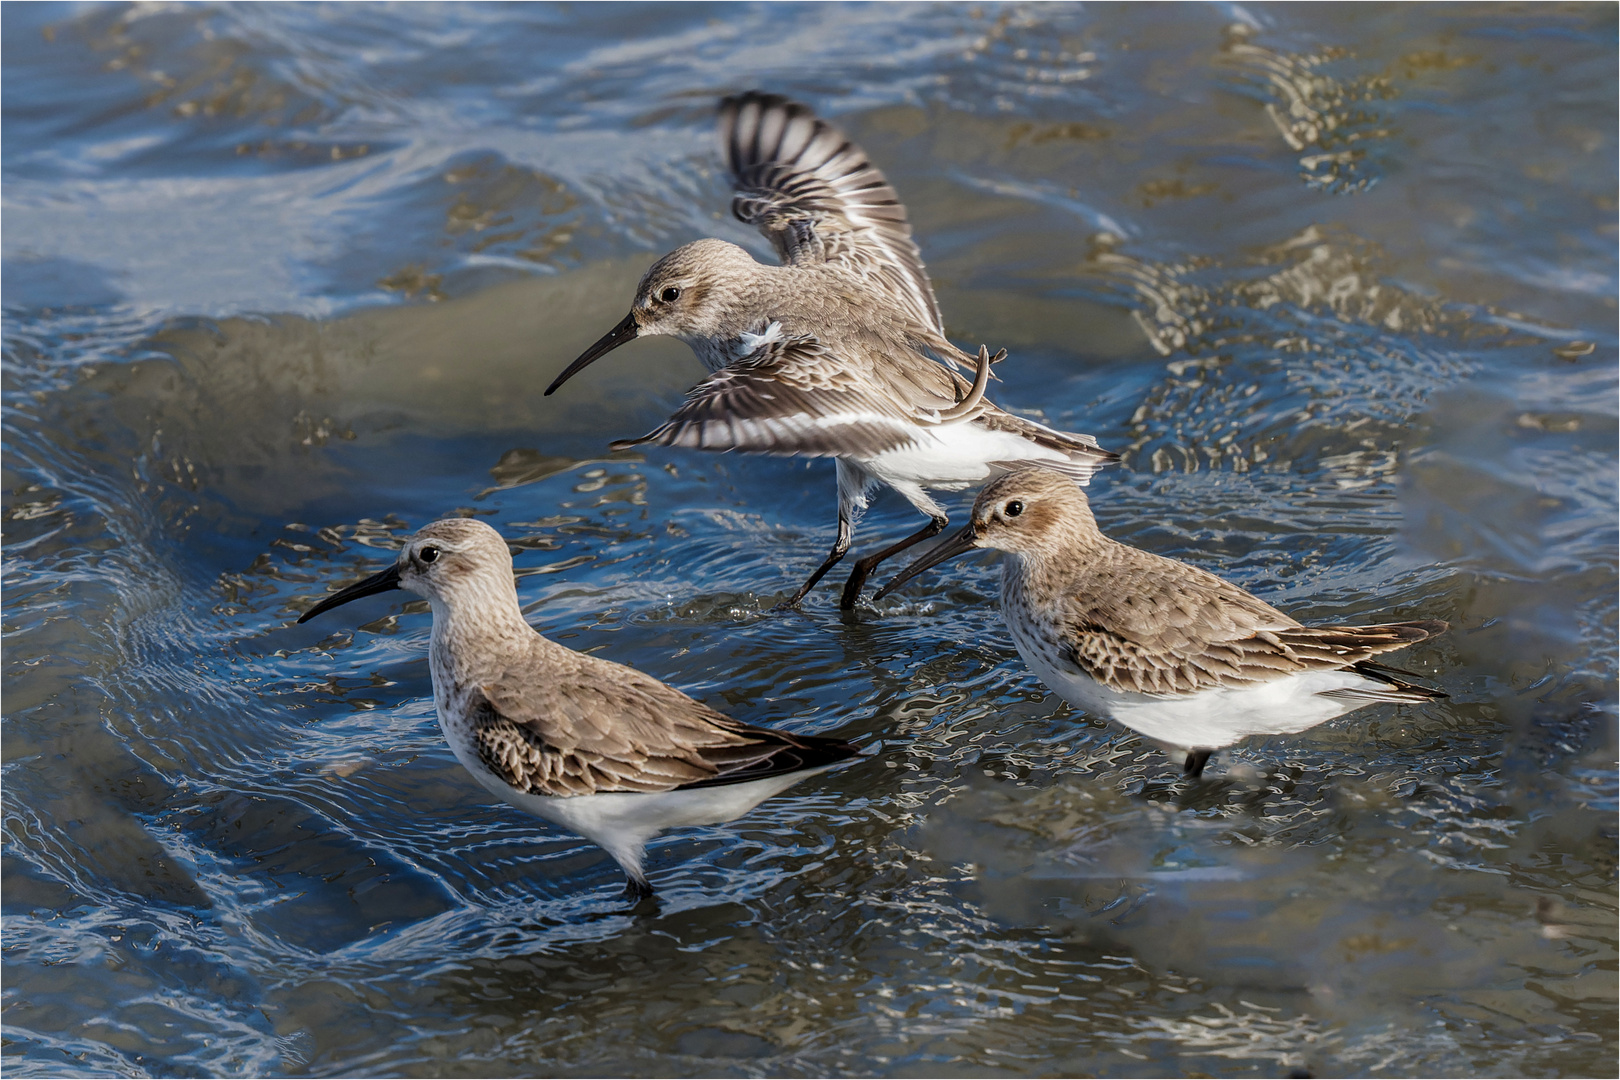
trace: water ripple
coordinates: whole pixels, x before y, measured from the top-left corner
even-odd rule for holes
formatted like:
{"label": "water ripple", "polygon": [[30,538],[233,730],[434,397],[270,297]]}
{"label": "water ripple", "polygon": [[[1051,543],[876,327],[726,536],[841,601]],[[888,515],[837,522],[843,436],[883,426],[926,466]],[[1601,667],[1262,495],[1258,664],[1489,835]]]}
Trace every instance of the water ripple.
{"label": "water ripple", "polygon": [[[1156,1073],[1594,1074],[1613,1059],[1615,486],[1612,20],[1553,10],[972,7],[657,7],[605,7],[5,7],[4,835],[6,1070],[20,1075]],[[549,377],[617,319],[654,252],[703,234],[764,248],[725,212],[709,123],[715,96],[754,84],[807,97],[869,149],[905,196],[954,338],[1008,346],[997,401],[1126,452],[1089,490],[1111,535],[1218,572],[1309,621],[1446,618],[1453,632],[1401,659],[1452,695],[1424,708],[1371,707],[1302,735],[1234,747],[1192,788],[1157,746],[1063,704],[1023,667],[996,614],[994,558],[962,559],[851,617],[824,588],[791,615],[769,610],[825,555],[836,512],[831,464],[680,452],[610,454],[607,442],[655,425],[701,369],[678,343],[638,341],[549,399]],[[490,801],[451,757],[432,714],[425,605],[396,593],[296,626],[315,600],[383,566],[414,528],[452,512],[487,519],[513,546],[525,615],[556,641],[636,666],[741,719],[852,739],[868,753],[722,828],[682,830],[651,845],[660,914],[626,913],[614,864],[593,846]],[[863,550],[916,528],[911,509],[882,497],[859,528]]]}

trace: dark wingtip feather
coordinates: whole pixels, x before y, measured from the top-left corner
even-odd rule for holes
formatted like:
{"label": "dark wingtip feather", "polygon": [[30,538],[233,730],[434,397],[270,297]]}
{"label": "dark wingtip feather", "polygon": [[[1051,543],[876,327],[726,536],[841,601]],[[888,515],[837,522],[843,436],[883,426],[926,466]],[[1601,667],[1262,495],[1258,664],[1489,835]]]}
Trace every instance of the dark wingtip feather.
{"label": "dark wingtip feather", "polygon": [[1441,635],[1449,630],[1449,624],[1440,620],[1416,620],[1407,622],[1393,623],[1358,628],[1363,634],[1385,634],[1399,642],[1380,650],[1404,648]]}
{"label": "dark wingtip feather", "polygon": [[774,106],[792,104],[785,96],[754,89],[723,97],[720,102],[718,111],[723,114],[737,111],[748,103],[758,103],[763,109]]}
{"label": "dark wingtip feather", "polygon": [[681,785],[679,790],[730,785],[794,773],[815,771],[862,755],[859,748],[841,739],[822,736],[800,736],[773,729],[739,725],[743,733],[777,743],[779,748],[741,767],[723,771],[717,775]]}
{"label": "dark wingtip feather", "polygon": [[1388,691],[1380,693],[1353,689],[1325,692],[1323,696],[1353,698],[1360,697],[1399,703],[1412,703],[1449,698],[1449,694],[1441,690],[1408,681],[1400,676],[1411,674],[1373,661],[1363,661],[1352,666],[1353,670],[1365,676],[1376,680],[1388,687]]}
{"label": "dark wingtip feather", "polygon": [[638,438],[615,440],[608,444],[610,452],[618,452],[649,444],[658,445],[671,445],[670,433],[672,425],[666,424]]}
{"label": "dark wingtip feather", "polygon": [[[753,90],[722,99],[717,124],[723,158],[736,190],[732,203],[733,216],[764,231],[785,262],[839,260],[856,266],[868,261],[898,277],[887,285],[926,327],[942,328],[938,307],[902,204],[880,170],[833,123],[818,117],[812,108],[782,96]],[[840,236],[853,245],[853,251],[842,251]],[[828,243],[840,253],[830,256]]]}

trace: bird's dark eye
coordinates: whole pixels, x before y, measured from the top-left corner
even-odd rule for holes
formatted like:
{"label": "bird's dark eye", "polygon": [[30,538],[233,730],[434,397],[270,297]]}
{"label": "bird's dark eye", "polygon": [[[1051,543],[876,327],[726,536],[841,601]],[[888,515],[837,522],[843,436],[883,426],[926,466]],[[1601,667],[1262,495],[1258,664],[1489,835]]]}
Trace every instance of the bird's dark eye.
{"label": "bird's dark eye", "polygon": [[1017,517],[1023,512],[1024,507],[1021,501],[1013,500],[1007,503],[1003,511],[1007,517]]}
{"label": "bird's dark eye", "polygon": [[659,297],[662,302],[671,303],[679,299],[681,292],[681,288],[672,286],[664,288],[660,293]]}
{"label": "bird's dark eye", "polygon": [[436,561],[440,555],[440,549],[435,546],[429,545],[421,548],[418,553],[418,557],[419,561],[425,564],[430,564]]}

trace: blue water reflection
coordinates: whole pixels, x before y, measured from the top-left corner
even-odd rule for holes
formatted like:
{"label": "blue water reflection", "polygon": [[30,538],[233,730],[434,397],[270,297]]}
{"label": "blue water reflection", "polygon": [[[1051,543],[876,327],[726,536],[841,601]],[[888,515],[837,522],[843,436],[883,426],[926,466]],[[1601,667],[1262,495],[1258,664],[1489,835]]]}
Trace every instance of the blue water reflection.
{"label": "blue water reflection", "polygon": [[[1614,9],[1421,7],[6,5],[4,18],[5,1064],[13,1075],[822,1074],[1599,1074],[1614,1061],[1616,482]],[[830,463],[671,452],[609,455],[606,443],[658,424],[702,369],[677,342],[638,341],[544,399],[550,378],[616,320],[652,257],[698,235],[766,247],[730,217],[709,129],[716,98],[753,85],[799,96],[846,126],[905,198],[954,340],[1009,348],[997,400],[1126,453],[1090,490],[1109,534],[1224,575],[1307,621],[1444,617],[1453,633],[1404,659],[1453,696],[1434,708],[1365,710],[1297,737],[1240,746],[1190,792],[1155,746],[1068,708],[1024,670],[998,620],[992,560],[964,559],[848,619],[825,588],[790,616],[768,612],[825,553],[835,514]],[[344,622],[292,625],[311,599],[382,565],[421,523],[455,512],[480,514],[514,543],[525,612],[548,636],[646,671],[741,719],[858,740],[872,757],[771,800],[736,825],[664,836],[649,853],[665,906],[653,920],[624,914],[617,869],[592,846],[491,802],[450,757],[432,716],[423,605],[377,597]],[[912,530],[912,511],[885,497],[861,527],[865,544]]]}

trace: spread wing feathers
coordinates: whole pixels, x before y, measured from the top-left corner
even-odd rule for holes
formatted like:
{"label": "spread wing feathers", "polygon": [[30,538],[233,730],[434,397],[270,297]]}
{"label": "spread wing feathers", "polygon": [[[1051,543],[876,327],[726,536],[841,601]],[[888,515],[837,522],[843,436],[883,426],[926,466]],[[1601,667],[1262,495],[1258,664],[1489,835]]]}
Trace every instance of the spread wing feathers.
{"label": "spread wing feathers", "polygon": [[1360,666],[1374,656],[1409,646],[1445,631],[1446,623],[1433,621],[1364,626],[1303,626],[1231,584],[1201,572],[1178,588],[1111,593],[1130,597],[1118,610],[1081,612],[1067,641],[1072,661],[1091,677],[1113,690],[1154,695],[1183,695],[1214,688],[1255,685],[1303,672],[1354,668],[1385,684],[1385,688],[1329,692],[1333,697],[1350,693],[1374,700],[1418,700],[1415,687],[1385,674],[1371,674]]}
{"label": "spread wing feathers", "polygon": [[736,189],[732,207],[735,217],[762,230],[787,264],[837,263],[864,277],[903,304],[922,326],[943,335],[941,315],[902,204],[880,171],[837,128],[817,118],[809,108],[776,95],[751,92],[722,100],[719,115],[719,131],[724,157]]}
{"label": "spread wing feathers", "polygon": [[977,418],[977,423],[990,430],[1011,432],[1034,444],[1066,454],[1066,460],[1056,460],[1045,457],[1023,461],[996,461],[990,463],[1001,468],[1011,469],[1032,463],[1062,473],[1084,486],[1099,469],[1121,460],[1118,454],[1101,448],[1093,436],[1059,431],[992,406]]}
{"label": "spread wing feathers", "polygon": [[738,783],[819,767],[856,755],[859,751],[841,740],[793,734],[734,721],[654,679],[638,676],[618,684],[553,685],[540,702],[530,693],[521,701],[495,687],[485,687],[468,711],[479,756],[491,772],[515,789],[537,795],[561,797],[612,792],[655,792]]}
{"label": "spread wing feathers", "polygon": [[781,455],[830,456],[856,454],[868,457],[917,444],[920,429],[901,407],[855,373],[814,338],[801,336],[771,341],[697,385],[667,423],[640,438],[611,443],[613,450],[647,444],[719,451],[740,450]]}

